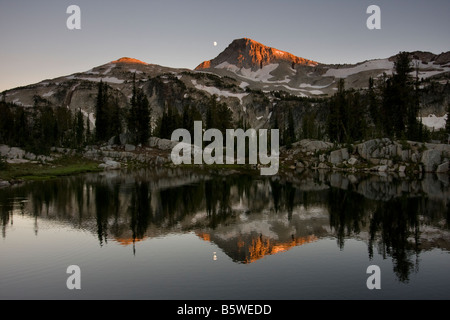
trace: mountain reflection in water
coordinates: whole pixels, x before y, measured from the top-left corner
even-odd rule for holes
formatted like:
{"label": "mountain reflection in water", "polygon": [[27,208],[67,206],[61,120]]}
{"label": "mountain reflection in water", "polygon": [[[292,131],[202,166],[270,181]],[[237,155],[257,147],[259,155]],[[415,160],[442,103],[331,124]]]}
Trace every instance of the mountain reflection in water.
{"label": "mountain reflection in water", "polygon": [[417,272],[421,252],[439,248],[446,252],[450,251],[449,221],[450,217],[450,196],[449,177],[428,175],[419,180],[410,180],[393,176],[361,176],[333,173],[307,172],[289,179],[278,177],[265,178],[239,174],[224,174],[212,175],[181,169],[166,169],[158,171],[150,170],[106,172],[99,174],[89,174],[48,181],[27,183],[19,186],[0,190],[0,208],[2,223],[2,237],[6,239],[15,215],[36,216],[35,234],[39,236],[39,224],[37,218],[60,223],[75,229],[81,229],[97,235],[100,247],[111,241],[130,247],[136,255],[136,242],[172,234],[192,232],[205,241],[212,242],[236,263],[247,264],[255,262],[268,255],[280,254],[298,246],[306,245],[327,238],[336,239],[337,247],[342,250],[348,238],[366,242],[369,257],[376,255],[392,258],[394,274],[402,282],[408,282],[411,272]]}

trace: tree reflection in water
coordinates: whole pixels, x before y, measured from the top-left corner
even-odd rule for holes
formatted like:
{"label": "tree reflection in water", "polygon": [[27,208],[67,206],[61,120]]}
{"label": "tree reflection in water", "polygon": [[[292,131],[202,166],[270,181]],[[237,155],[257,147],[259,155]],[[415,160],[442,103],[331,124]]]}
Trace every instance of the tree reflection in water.
{"label": "tree reflection in water", "polygon": [[[421,252],[437,248],[450,249],[448,234],[450,216],[449,181],[431,177],[418,181],[373,177],[359,177],[313,172],[290,179],[278,177],[264,178],[240,174],[206,175],[183,170],[163,172],[141,171],[90,174],[47,181],[34,182],[0,190],[0,208],[3,238],[7,237],[9,225],[13,223],[14,214],[33,216],[40,219],[56,220],[77,229],[88,230],[97,235],[100,247],[111,241],[124,245],[132,245],[134,255],[136,251],[135,243],[146,239],[179,232],[193,232],[203,239],[213,242],[237,263],[250,263],[268,255],[277,253],[324,238],[336,237],[338,249],[344,250],[346,239],[353,238],[367,242],[369,259],[373,258],[376,252],[384,258],[391,257],[394,271],[399,281],[408,283],[411,272],[417,272],[419,267],[419,256]],[[435,233],[429,237],[430,230]]]}

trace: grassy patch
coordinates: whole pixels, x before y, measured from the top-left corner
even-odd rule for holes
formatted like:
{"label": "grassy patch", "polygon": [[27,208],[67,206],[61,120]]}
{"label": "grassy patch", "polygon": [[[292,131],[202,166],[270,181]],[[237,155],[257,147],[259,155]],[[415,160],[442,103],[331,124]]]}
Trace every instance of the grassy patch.
{"label": "grassy patch", "polygon": [[68,176],[82,173],[103,171],[98,166],[99,163],[79,157],[63,157],[51,163],[45,164],[32,163],[18,164],[9,164],[5,170],[0,170],[0,179],[9,181],[14,180],[47,180],[63,176]]}
{"label": "grassy patch", "polygon": [[227,170],[238,172],[245,174],[251,174],[256,173],[258,169],[253,168],[251,165],[247,164],[239,165],[241,164],[214,164],[208,165],[204,164],[200,165],[192,164],[181,164],[176,167],[192,170],[198,170],[199,172],[218,173],[224,171],[229,171]]}

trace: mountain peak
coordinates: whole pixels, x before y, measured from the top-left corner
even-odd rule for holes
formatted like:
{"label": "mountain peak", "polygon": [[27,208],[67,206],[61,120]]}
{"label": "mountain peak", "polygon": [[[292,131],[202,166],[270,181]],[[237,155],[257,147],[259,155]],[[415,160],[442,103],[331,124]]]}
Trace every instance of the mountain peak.
{"label": "mountain peak", "polygon": [[225,62],[234,65],[239,68],[248,68],[255,69],[262,68],[267,65],[276,63],[285,62],[294,65],[298,64],[303,65],[317,65],[318,63],[314,61],[298,57],[288,52],[269,47],[249,38],[242,38],[240,39],[236,39],[220,54],[215,59],[208,61],[206,61],[197,66],[196,70],[200,70],[212,68]]}
{"label": "mountain peak", "polygon": [[127,57],[123,57],[119,59],[111,62],[112,63],[122,63],[137,64],[141,64],[146,65],[148,64],[144,62],[137,59]]}

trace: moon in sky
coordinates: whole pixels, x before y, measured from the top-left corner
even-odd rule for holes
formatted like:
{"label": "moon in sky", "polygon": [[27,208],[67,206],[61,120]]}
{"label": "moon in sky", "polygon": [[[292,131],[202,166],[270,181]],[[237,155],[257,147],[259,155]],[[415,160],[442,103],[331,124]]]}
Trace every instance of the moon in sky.
{"label": "moon in sky", "polygon": [[217,46],[217,42],[215,40],[213,44],[215,46]]}

